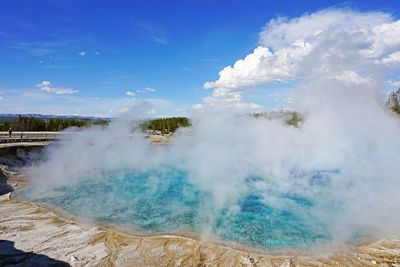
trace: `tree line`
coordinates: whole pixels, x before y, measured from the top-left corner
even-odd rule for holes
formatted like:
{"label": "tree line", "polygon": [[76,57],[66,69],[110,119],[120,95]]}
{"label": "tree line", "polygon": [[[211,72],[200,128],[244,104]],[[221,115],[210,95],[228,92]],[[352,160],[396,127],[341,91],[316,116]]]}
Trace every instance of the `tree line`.
{"label": "tree line", "polygon": [[398,90],[390,93],[388,98],[386,102],[386,105],[390,111],[394,112],[398,114],[400,114],[400,87]]}
{"label": "tree line", "polygon": [[[65,119],[59,118],[45,118],[27,117],[19,115],[17,118],[4,117],[0,118],[0,131],[8,131],[10,128],[13,131],[61,131],[70,127],[89,127],[95,125],[99,125],[104,127],[108,125],[110,121],[106,120],[92,120],[94,121],[70,118]],[[143,131],[148,130],[153,130],[162,132],[163,134],[176,131],[180,127],[186,127],[191,125],[190,120],[185,117],[173,117],[169,118],[164,118],[147,121],[141,124],[141,128]]]}
{"label": "tree line", "polygon": [[279,119],[277,120],[282,120],[288,125],[294,126],[295,127],[299,127],[299,124],[303,121],[302,117],[300,113],[295,111],[272,111],[270,112],[255,113],[249,115],[252,117],[257,118],[262,118],[270,120]]}
{"label": "tree line", "polygon": [[[89,127],[93,125],[100,125],[104,127],[108,125],[110,121],[106,120],[95,120],[91,121],[79,119],[69,118],[68,119],[54,118],[47,119],[31,117],[25,117],[20,115],[15,118],[0,118],[0,131],[8,131],[10,128],[14,131],[61,131],[69,127]],[[143,122],[140,126],[143,131],[150,130],[159,131],[163,133],[175,132],[180,127],[186,127],[191,126],[191,121],[185,117],[171,117],[151,120]],[[293,111],[276,111],[268,112],[249,114],[250,116],[255,118],[276,119],[283,119],[287,125],[288,124],[298,128],[303,119],[300,113]],[[400,114],[400,87],[398,90],[390,93],[386,102],[386,107],[391,111]]]}
{"label": "tree line", "polygon": [[191,126],[191,123],[189,119],[185,117],[172,117],[170,118],[166,118],[156,119],[144,122],[141,124],[141,128],[143,131],[150,130],[161,131],[163,134],[171,132],[175,132],[179,127],[186,127]]}
{"label": "tree line", "polygon": [[8,131],[10,128],[13,131],[61,131],[69,127],[88,127],[94,125],[101,125],[103,126],[108,125],[109,121],[104,120],[92,121],[81,120],[72,118],[67,119],[55,118],[46,119],[40,118],[30,117],[26,117],[19,115],[19,116],[10,120],[3,120],[0,124],[0,131]]}

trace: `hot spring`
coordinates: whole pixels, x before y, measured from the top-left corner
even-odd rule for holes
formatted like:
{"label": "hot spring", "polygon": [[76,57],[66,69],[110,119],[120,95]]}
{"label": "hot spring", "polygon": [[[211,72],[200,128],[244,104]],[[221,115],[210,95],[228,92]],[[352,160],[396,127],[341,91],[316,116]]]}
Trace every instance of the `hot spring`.
{"label": "hot spring", "polygon": [[47,160],[28,169],[32,185],[22,190],[19,195],[32,201],[48,203],[61,208],[80,218],[89,218],[102,223],[126,227],[145,234],[178,234],[193,233],[201,238],[272,251],[293,248],[303,250],[334,244],[354,244],[372,237],[380,237],[398,230],[397,226],[399,210],[396,191],[399,187],[393,155],[382,151],[388,148],[386,138],[375,138],[372,143],[369,135],[345,135],[325,128],[320,132],[315,132],[314,124],[304,125],[300,128],[290,127],[279,121],[255,119],[234,116],[204,128],[201,121],[190,128],[180,131],[168,145],[153,145],[140,134],[127,135],[112,132],[113,126],[101,132],[92,131],[73,133],[70,139],[49,147],[46,156]]}
{"label": "hot spring", "polygon": [[[110,173],[105,173],[95,177],[89,177],[73,185],[53,187],[38,197],[30,194],[29,189],[23,191],[22,195],[33,201],[49,203],[62,208],[78,216],[87,216],[100,222],[128,225],[142,232],[150,234],[159,233],[200,232],[204,227],[209,227],[213,233],[223,240],[235,241],[254,247],[268,249],[276,249],[284,247],[298,247],[305,248],[331,239],[327,226],[312,214],[313,201],[298,195],[278,192],[271,190],[270,194],[278,201],[291,204],[282,208],[271,207],[263,201],[262,194],[258,192],[256,184],[262,182],[262,178],[254,177],[249,177],[245,183],[247,193],[240,197],[234,211],[226,206],[217,213],[213,215],[212,204],[209,193],[201,190],[187,180],[187,174],[174,168],[164,168],[163,170],[133,171],[128,170]],[[312,176],[316,184],[321,182],[321,175],[317,173]]]}

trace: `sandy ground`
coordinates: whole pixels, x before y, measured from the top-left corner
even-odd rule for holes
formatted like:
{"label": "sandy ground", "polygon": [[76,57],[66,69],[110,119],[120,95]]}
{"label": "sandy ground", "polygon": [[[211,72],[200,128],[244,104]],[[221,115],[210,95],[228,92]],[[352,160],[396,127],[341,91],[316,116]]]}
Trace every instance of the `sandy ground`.
{"label": "sandy ground", "polygon": [[312,266],[400,266],[400,239],[377,240],[360,246],[343,248],[322,252],[316,255],[272,255],[265,252],[254,252],[242,251],[210,242],[204,242],[191,238],[167,235],[143,236],[135,236],[97,225],[73,221],[62,217],[50,210],[33,203],[13,200],[11,190],[26,186],[20,169],[0,164],[0,180],[3,184],[5,190],[0,197],[0,266],[14,265],[21,266],[166,266]]}
{"label": "sandy ground", "polygon": [[[24,134],[62,134],[65,132],[51,131],[23,131]],[[8,131],[0,131],[0,134],[4,134],[8,135]],[[22,132],[20,131],[14,131],[11,133],[15,134],[19,134]]]}
{"label": "sandy ground", "polygon": [[165,144],[171,142],[172,138],[172,135],[149,135],[149,140],[153,143],[161,144]]}
{"label": "sandy ground", "polygon": [[9,143],[1,143],[0,146],[0,150],[1,148],[10,147],[21,147],[38,146],[44,146],[48,145],[52,143],[51,141],[43,141],[39,142],[27,142]]}

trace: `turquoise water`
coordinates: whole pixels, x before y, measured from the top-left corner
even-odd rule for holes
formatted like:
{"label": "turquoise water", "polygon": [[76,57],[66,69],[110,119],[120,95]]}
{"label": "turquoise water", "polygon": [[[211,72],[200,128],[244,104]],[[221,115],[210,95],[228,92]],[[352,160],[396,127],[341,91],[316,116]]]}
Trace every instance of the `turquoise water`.
{"label": "turquoise water", "polygon": [[[213,199],[211,193],[200,190],[190,182],[186,173],[172,168],[163,168],[162,170],[134,171],[130,170],[105,173],[87,177],[72,185],[56,186],[38,194],[31,188],[27,188],[20,192],[22,196],[36,202],[45,202],[62,208],[78,216],[85,216],[101,222],[132,226],[135,229],[145,233],[172,233],[187,231],[200,233],[206,229],[223,240],[235,241],[247,245],[258,248],[275,250],[288,247],[305,248],[330,240],[329,232],[326,225],[312,214],[314,204],[312,200],[293,194],[282,193],[275,190],[270,190],[267,195],[279,203],[287,203],[278,208],[268,204],[265,200],[265,192],[258,191],[256,184],[265,181],[261,178],[249,177],[245,183],[246,190],[244,194],[239,196],[236,205],[224,207],[218,210],[213,208]],[[311,182],[323,183],[318,174],[312,176]]]}

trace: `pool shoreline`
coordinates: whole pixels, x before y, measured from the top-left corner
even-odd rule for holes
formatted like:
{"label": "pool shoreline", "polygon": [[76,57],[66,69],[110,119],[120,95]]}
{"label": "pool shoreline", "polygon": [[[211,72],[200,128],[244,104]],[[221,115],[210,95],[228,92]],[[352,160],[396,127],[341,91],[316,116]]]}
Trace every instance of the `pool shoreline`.
{"label": "pool shoreline", "polygon": [[[167,237],[173,239],[177,238],[180,239],[186,239],[199,242],[209,243],[216,246],[220,246],[224,248],[234,250],[245,253],[253,253],[268,256],[314,256],[321,253],[324,250],[310,250],[298,248],[286,248],[274,250],[265,250],[245,245],[234,241],[222,240],[218,240],[210,238],[206,239],[202,238],[200,234],[195,232],[187,232],[171,233],[167,232],[163,233],[151,234],[141,232],[128,225],[122,225],[97,221],[97,220],[87,217],[77,216],[57,206],[48,203],[31,201],[18,196],[15,191],[10,194],[10,200],[16,201],[22,203],[28,203],[37,206],[38,208],[52,212],[61,219],[80,224],[85,224],[113,231],[125,235],[137,238],[163,238]],[[328,250],[324,249],[325,253]]]}
{"label": "pool shoreline", "polygon": [[[275,253],[246,247],[241,245],[237,248],[232,242],[230,247],[226,242],[215,242],[208,240],[204,240],[192,233],[185,235],[168,234],[146,235],[139,232],[132,234],[131,230],[123,229],[114,225],[100,223],[93,220],[86,221],[76,217],[62,209],[49,204],[37,203],[16,198],[17,194],[10,192],[0,196],[0,212],[5,215],[0,220],[0,239],[14,242],[15,248],[31,253],[40,253],[75,266],[93,265],[98,266],[143,266],[147,265],[166,266],[174,265],[179,266],[317,266],[339,265],[344,266],[374,266],[381,264],[388,266],[400,266],[400,239],[389,239],[369,241],[359,245],[315,250],[308,254],[301,253],[297,248],[291,251],[285,250]],[[9,170],[7,165],[2,165],[0,169],[7,177],[7,184],[17,191],[28,184],[20,168]]]}

